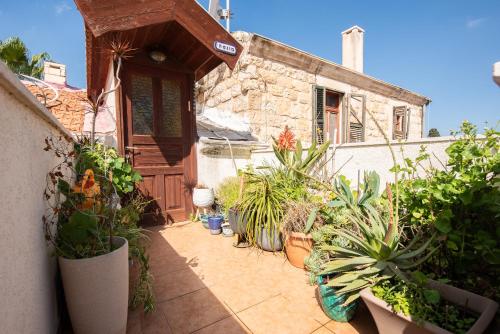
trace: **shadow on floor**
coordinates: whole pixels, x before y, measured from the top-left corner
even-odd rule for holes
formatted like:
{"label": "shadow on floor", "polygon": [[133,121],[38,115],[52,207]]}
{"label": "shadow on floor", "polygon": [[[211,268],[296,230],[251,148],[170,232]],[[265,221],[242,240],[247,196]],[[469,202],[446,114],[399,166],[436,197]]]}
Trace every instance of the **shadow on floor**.
{"label": "shadow on floor", "polygon": [[216,297],[193,270],[198,266],[198,261],[196,256],[190,258],[179,255],[161,234],[161,231],[177,228],[176,225],[168,227],[148,227],[148,235],[151,240],[149,249],[151,269],[155,279],[154,284],[156,303],[156,311],[150,314],[145,314],[141,309],[129,310],[127,329],[128,334],[145,333],[160,333],[164,334],[173,333],[249,333],[248,329],[239,321],[234,313]]}

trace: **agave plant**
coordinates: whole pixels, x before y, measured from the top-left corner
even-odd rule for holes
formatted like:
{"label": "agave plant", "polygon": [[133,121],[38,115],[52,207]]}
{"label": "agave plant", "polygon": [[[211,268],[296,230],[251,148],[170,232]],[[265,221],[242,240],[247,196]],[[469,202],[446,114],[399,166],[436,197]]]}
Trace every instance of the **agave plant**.
{"label": "agave plant", "polygon": [[389,200],[389,215],[383,214],[378,209],[362,211],[359,207],[350,205],[349,218],[353,225],[358,228],[358,231],[344,228],[336,229],[332,233],[337,236],[349,241],[349,246],[344,247],[337,245],[323,245],[319,249],[332,253],[334,259],[324,264],[320,275],[334,276],[326,285],[339,289],[335,293],[347,296],[344,304],[348,304],[359,298],[359,293],[362,289],[373,286],[382,281],[397,276],[404,280],[408,280],[405,272],[422,264],[436,249],[426,252],[433,239],[431,238],[415,248],[419,241],[418,237],[413,239],[411,243],[405,248],[400,248],[400,234],[398,230],[398,217],[393,215],[391,189],[387,186],[387,192]]}
{"label": "agave plant", "polygon": [[284,130],[279,136],[278,140],[274,139],[273,149],[276,157],[286,168],[290,176],[291,176],[297,179],[303,179],[314,167],[320,158],[324,156],[330,144],[329,140],[318,147],[316,142],[314,141],[309,148],[305,157],[303,157],[303,148],[300,140],[295,140],[295,137],[292,131],[286,126]]}
{"label": "agave plant", "polygon": [[374,201],[379,197],[380,177],[376,172],[373,171],[364,173],[363,181],[361,188],[358,192],[353,192],[344,176],[336,179],[333,185],[336,198],[328,204],[331,207],[338,207],[343,206],[351,208],[358,207],[363,211],[368,211],[373,212],[374,209],[372,205]]}

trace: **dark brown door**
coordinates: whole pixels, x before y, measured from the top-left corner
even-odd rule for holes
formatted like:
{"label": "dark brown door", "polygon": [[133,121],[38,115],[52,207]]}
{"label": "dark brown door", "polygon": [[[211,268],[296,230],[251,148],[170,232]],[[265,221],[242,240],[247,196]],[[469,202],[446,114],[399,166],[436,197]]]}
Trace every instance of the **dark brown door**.
{"label": "dark brown door", "polygon": [[162,223],[186,220],[192,209],[192,202],[190,188],[190,180],[194,179],[195,161],[193,145],[194,141],[193,130],[193,117],[189,108],[190,95],[189,75],[165,71],[155,68],[144,68],[132,65],[125,68],[124,83],[124,95],[125,151],[131,160],[135,169],[140,172],[143,178],[139,188],[144,195],[153,200],[143,219],[146,223]]}

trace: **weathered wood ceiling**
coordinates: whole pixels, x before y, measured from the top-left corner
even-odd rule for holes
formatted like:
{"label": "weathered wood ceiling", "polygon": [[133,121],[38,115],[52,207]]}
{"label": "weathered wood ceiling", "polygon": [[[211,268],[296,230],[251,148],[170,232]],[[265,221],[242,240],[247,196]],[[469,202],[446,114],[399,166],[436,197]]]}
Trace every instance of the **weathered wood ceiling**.
{"label": "weathered wood ceiling", "polygon": [[[166,51],[167,55],[183,65],[195,74],[195,78],[199,79],[224,61],[231,69],[235,66],[243,47],[219,24],[201,7],[193,0],[74,0],[84,19],[86,28],[87,64],[87,84],[90,95],[98,93],[104,86],[111,58],[109,46],[110,41],[120,40],[129,42],[133,48],[140,50],[153,46],[159,46]],[[220,41],[234,45],[238,51],[235,56],[223,53],[214,49],[214,41]]]}

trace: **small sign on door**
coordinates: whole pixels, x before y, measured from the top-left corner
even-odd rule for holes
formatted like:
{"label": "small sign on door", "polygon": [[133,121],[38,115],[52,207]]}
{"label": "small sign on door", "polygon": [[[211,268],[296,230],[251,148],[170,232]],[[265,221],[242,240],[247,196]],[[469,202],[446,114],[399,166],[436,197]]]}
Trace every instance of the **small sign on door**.
{"label": "small sign on door", "polygon": [[214,44],[214,48],[219,51],[227,54],[235,56],[237,54],[237,50],[235,46],[233,45],[218,41],[215,41]]}

